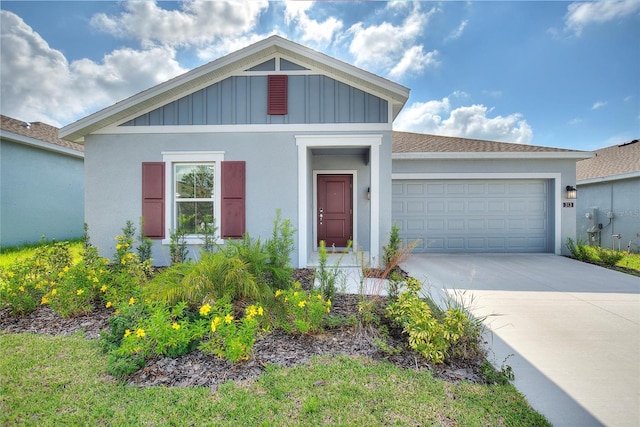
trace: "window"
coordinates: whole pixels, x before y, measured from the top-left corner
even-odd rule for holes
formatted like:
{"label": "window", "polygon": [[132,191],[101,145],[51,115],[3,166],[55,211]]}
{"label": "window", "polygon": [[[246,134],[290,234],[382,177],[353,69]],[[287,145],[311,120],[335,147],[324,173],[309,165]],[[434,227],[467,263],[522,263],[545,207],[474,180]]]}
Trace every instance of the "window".
{"label": "window", "polygon": [[[181,225],[186,228],[187,236],[187,243],[194,244],[201,243],[200,235],[205,225],[215,224],[218,230],[215,234],[220,236],[221,164],[224,159],[224,152],[164,152],[163,157],[166,170],[166,198],[165,211],[169,229],[174,230]],[[169,243],[167,234],[163,243]]]}

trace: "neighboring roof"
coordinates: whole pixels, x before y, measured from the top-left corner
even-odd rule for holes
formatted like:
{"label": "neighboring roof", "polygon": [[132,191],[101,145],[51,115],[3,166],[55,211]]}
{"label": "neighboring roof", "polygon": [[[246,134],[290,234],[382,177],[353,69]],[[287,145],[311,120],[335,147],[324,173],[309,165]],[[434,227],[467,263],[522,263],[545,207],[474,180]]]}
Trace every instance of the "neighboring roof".
{"label": "neighboring roof", "polygon": [[84,157],[84,146],[76,143],[63,140],[58,137],[59,128],[40,122],[26,122],[9,117],[4,115],[0,115],[0,136],[5,139],[53,151],[61,152],[74,155],[80,157]]}
{"label": "neighboring roof", "polygon": [[393,131],[392,144],[393,159],[456,158],[560,158],[583,159],[593,156],[591,152],[539,146],[463,138],[405,132]]}
{"label": "neighboring roof", "polygon": [[577,166],[576,175],[578,184],[627,178],[640,176],[640,140],[636,139],[623,144],[611,146],[601,149],[595,151],[595,157],[586,160],[578,161]]}
{"label": "neighboring roof", "polygon": [[391,110],[395,118],[409,98],[409,89],[403,86],[321,53],[275,35],[222,57],[165,82],[139,93],[64,127],[60,131],[60,137],[70,141],[80,141],[88,134],[111,125],[119,123],[196,91],[261,63],[275,56],[281,56],[307,67],[311,70],[324,73],[337,80],[385,98],[391,101]]}

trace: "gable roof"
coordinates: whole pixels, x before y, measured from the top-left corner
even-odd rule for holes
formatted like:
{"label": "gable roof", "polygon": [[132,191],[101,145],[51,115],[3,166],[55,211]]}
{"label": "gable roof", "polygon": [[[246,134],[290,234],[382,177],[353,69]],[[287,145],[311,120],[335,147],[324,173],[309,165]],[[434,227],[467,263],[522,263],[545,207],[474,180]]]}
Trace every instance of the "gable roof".
{"label": "gable roof", "polygon": [[389,100],[394,119],[408,100],[409,89],[401,85],[281,37],[275,35],[215,60],[165,82],[150,88],[66,126],[60,130],[60,137],[70,141],[81,141],[84,136],[104,127],[122,122],[128,119],[220,81],[236,73],[242,72],[266,61],[275,56],[280,56],[307,67],[313,71],[325,74],[337,80]]}
{"label": "gable roof", "polygon": [[464,138],[394,131],[392,138],[392,152],[393,159],[455,158],[459,159],[466,158],[552,158],[585,159],[594,155],[589,152],[549,147]]}
{"label": "gable roof", "polygon": [[623,144],[611,146],[601,149],[595,151],[595,157],[577,162],[576,178],[579,184],[583,184],[591,182],[621,179],[640,176],[640,140],[636,139]]}
{"label": "gable roof", "polygon": [[0,115],[0,136],[4,139],[49,150],[73,155],[77,157],[84,157],[84,146],[79,144],[61,139],[58,136],[59,128],[40,122],[26,122],[3,115]]}

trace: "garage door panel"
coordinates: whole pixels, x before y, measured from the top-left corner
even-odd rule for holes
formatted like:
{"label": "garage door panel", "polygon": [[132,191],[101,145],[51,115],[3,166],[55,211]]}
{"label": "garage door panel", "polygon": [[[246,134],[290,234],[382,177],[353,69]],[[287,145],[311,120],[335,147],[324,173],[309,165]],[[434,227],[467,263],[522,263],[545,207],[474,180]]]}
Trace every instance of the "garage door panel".
{"label": "garage door panel", "polygon": [[393,184],[393,220],[399,228],[401,239],[416,244],[415,251],[422,252],[544,252],[549,250],[549,245],[548,181],[542,180],[395,180]]}

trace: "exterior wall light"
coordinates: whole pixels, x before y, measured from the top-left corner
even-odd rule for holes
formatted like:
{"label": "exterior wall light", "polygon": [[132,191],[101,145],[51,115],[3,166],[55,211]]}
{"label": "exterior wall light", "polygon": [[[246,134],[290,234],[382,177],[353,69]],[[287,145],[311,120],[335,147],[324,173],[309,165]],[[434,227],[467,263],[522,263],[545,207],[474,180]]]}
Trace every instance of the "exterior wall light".
{"label": "exterior wall light", "polygon": [[566,186],[566,198],[569,199],[576,199],[577,197],[577,190],[575,187],[571,186]]}

